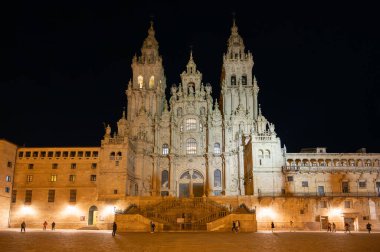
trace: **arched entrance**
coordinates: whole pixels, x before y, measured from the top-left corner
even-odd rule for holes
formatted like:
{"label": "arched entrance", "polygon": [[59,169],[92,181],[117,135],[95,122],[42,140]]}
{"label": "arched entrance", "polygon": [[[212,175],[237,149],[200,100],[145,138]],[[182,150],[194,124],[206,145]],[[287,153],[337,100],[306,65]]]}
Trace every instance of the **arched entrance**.
{"label": "arched entrance", "polygon": [[98,208],[95,206],[91,206],[89,209],[88,221],[88,225],[95,225],[97,224],[98,214]]}
{"label": "arched entrance", "polygon": [[179,197],[202,197],[204,193],[204,179],[202,175],[199,171],[193,170],[189,170],[191,171],[187,171],[182,174],[179,180]]}

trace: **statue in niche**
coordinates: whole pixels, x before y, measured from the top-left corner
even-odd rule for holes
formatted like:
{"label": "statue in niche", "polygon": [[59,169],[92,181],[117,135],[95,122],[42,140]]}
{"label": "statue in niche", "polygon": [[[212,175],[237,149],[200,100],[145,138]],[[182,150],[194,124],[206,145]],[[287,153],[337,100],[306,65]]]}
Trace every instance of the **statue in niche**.
{"label": "statue in niche", "polygon": [[148,175],[143,182],[143,187],[145,191],[145,192],[149,192],[151,189],[151,177],[152,176]]}
{"label": "statue in niche", "polygon": [[231,182],[230,189],[232,191],[236,191],[238,187],[238,182],[237,178],[233,178]]}

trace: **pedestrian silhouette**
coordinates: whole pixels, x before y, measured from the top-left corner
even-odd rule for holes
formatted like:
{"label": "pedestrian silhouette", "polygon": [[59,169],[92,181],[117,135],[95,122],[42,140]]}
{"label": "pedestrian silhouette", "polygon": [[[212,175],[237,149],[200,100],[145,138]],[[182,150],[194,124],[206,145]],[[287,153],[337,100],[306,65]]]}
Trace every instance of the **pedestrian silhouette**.
{"label": "pedestrian silhouette", "polygon": [[113,232],[112,230],[112,236],[115,236],[116,234],[117,228],[117,226],[116,222],[113,222],[113,230],[112,228]]}
{"label": "pedestrian silhouette", "polygon": [[51,225],[52,226],[52,230],[55,230],[55,225],[56,225],[54,221],[53,221]]}
{"label": "pedestrian silhouette", "polygon": [[368,233],[371,233],[371,230],[372,224],[370,224],[369,221],[366,225],[366,227],[368,231]]}
{"label": "pedestrian silhouette", "polygon": [[22,231],[26,232],[26,224],[24,220],[21,224],[21,232],[24,232]]}
{"label": "pedestrian silhouette", "polygon": [[273,221],[271,222],[271,226],[272,234],[274,231],[275,226]]}
{"label": "pedestrian silhouette", "polygon": [[46,228],[48,224],[46,221],[43,223],[43,230],[46,230]]}

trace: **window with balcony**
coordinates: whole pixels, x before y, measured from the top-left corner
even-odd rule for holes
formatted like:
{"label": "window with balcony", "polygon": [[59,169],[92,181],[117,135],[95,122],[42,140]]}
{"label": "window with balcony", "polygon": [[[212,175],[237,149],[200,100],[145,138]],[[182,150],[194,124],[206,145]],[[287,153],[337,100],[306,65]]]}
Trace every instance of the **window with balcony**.
{"label": "window with balcony", "polygon": [[189,118],[187,119],[186,120],[186,129],[187,131],[196,130],[197,122],[195,118]]}
{"label": "window with balcony", "polygon": [[186,153],[189,154],[196,154],[197,152],[197,143],[195,139],[191,138],[189,139],[187,139],[186,144]]}
{"label": "window with balcony", "polygon": [[221,154],[221,152],[220,143],[215,143],[214,146],[214,154]]}
{"label": "window with balcony", "polygon": [[167,144],[163,144],[162,149],[162,155],[168,155],[169,153],[169,145]]}

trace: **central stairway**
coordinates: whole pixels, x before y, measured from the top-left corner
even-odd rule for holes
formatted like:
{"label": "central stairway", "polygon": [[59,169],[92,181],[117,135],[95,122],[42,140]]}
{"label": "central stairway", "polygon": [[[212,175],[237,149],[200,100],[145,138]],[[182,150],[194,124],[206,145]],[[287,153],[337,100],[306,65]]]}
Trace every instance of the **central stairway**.
{"label": "central stairway", "polygon": [[218,219],[226,216],[231,213],[226,207],[211,200],[205,197],[193,198],[166,198],[156,204],[148,205],[143,208],[138,208],[137,206],[133,206],[127,209],[123,214],[135,214],[137,213],[156,222],[162,223],[165,231],[181,230],[182,231],[192,231],[207,230],[207,223],[211,222]]}

